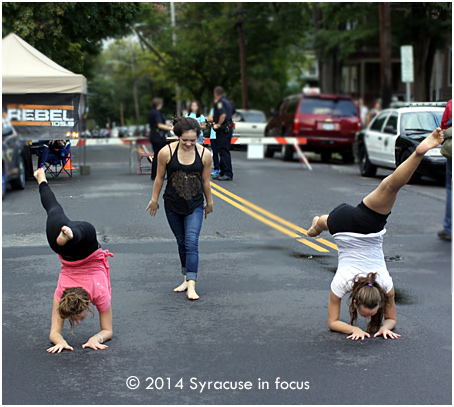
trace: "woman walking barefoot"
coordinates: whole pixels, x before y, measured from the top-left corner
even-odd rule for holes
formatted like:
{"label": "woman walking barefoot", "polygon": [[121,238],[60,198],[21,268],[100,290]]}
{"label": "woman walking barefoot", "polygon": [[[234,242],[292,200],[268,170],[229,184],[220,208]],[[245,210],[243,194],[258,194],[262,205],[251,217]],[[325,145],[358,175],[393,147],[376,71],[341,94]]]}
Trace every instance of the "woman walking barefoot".
{"label": "woman walking barefoot", "polygon": [[[201,130],[196,119],[179,117],[175,119],[173,130],[180,140],[170,144],[159,152],[157,174],[153,189],[152,197],[146,209],[150,211],[150,216],[155,216],[159,207],[158,200],[167,170],[167,183],[164,195],[165,212],[170,226],[177,240],[182,273],[184,277],[183,283],[174,289],[174,293],[187,291],[187,299],[194,300],[200,299],[195,289],[199,262],[198,243],[204,213],[205,217],[214,210],[210,184],[210,175],[212,162],[211,155],[206,152],[206,148],[196,142]],[[207,202],[204,207],[204,194]]]}
{"label": "woman walking barefoot", "polygon": [[[356,207],[345,204],[340,205],[328,215],[314,217],[311,228],[307,231],[309,236],[314,237],[327,230],[332,234],[339,248],[338,269],[332,281],[328,312],[328,325],[331,330],[348,334],[347,339],[358,340],[370,336],[371,332],[376,337],[382,335],[385,339],[390,338],[394,339],[401,336],[391,331],[396,327],[395,294],[392,279],[386,267],[382,246],[383,236],[386,232],[384,228],[399,191],[409,180],[418,167],[426,152],[440,145],[444,139],[441,129],[437,128],[417,147],[415,152],[405,161]],[[350,291],[350,325],[339,320],[342,297]],[[366,332],[354,325],[358,314],[369,320]]]}
{"label": "woman walking barefoot", "polygon": [[53,251],[59,255],[62,265],[57,287],[54,294],[50,340],[54,345],[46,350],[51,353],[60,352],[64,349],[74,350],[62,336],[64,321],[68,319],[73,333],[74,323],[80,324],[89,313],[93,314],[90,304],[94,304],[98,308],[100,323],[100,331],[88,339],[88,340],[81,348],[104,349],[108,348],[103,343],[112,338],[113,333],[112,324],[111,293],[108,258],[114,256],[106,250],[102,250],[97,242],[95,229],[89,222],[72,221],[67,218],[61,206],[57,201],[47,182],[44,170],[40,167],[34,174],[39,186],[39,190],[42,204],[47,213],[46,233],[49,244]]}

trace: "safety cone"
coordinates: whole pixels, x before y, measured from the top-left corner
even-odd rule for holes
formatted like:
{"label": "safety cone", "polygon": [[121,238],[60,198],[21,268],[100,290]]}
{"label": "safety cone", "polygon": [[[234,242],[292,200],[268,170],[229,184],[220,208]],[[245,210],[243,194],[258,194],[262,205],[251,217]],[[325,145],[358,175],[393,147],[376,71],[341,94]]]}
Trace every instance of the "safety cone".
{"label": "safety cone", "polygon": [[69,152],[68,156],[68,160],[67,160],[63,169],[66,170],[74,170],[77,169],[72,166],[71,158],[71,154]]}

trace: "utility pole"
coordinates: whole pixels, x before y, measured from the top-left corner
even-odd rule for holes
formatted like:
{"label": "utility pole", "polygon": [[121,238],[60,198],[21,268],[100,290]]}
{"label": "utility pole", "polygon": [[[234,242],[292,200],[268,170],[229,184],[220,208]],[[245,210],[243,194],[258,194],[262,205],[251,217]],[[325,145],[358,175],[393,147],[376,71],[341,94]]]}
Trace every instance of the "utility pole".
{"label": "utility pole", "polygon": [[380,36],[380,57],[381,65],[380,63],[381,75],[381,91],[382,99],[381,108],[383,109],[388,108],[391,102],[392,92],[392,61],[391,38],[390,9],[390,2],[381,2],[379,5],[379,14]]}
{"label": "utility pole", "polygon": [[246,46],[244,29],[243,12],[243,5],[240,1],[237,4],[237,9],[238,21],[237,23],[239,35],[240,56],[241,70],[242,94],[242,106],[245,110],[249,108],[248,87],[247,77],[246,54]]}
{"label": "utility pole", "polygon": [[[176,33],[175,29],[176,25],[175,12],[175,4],[172,0],[172,2],[170,2],[171,18],[171,25],[173,30],[172,33],[172,40],[173,46],[175,46],[177,37],[176,38]],[[181,108],[180,91],[180,87],[177,83],[175,86],[176,94],[176,107],[177,117],[181,116]]]}

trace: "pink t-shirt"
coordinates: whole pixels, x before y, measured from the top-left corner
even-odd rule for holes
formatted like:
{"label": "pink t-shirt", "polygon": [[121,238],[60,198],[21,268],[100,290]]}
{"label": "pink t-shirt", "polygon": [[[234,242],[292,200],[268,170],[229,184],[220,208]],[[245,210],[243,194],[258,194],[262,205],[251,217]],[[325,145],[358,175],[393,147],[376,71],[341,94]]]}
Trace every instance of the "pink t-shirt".
{"label": "pink t-shirt", "polygon": [[113,257],[113,254],[108,251],[100,248],[84,259],[72,262],[64,260],[59,254],[62,265],[57,287],[55,291],[55,297],[59,303],[64,290],[68,288],[81,287],[85,289],[88,293],[91,301],[97,308],[100,314],[107,311],[111,304],[111,291],[109,271],[109,266],[107,257]]}

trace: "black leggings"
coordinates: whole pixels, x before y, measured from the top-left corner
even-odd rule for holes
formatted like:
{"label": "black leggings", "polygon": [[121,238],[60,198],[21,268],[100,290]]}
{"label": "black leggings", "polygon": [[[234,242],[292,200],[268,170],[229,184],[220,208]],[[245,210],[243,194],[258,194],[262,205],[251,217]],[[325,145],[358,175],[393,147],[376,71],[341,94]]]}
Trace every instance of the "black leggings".
{"label": "black leggings", "polygon": [[[53,251],[61,255],[66,261],[74,261],[83,259],[87,257],[99,248],[99,244],[96,237],[96,230],[90,223],[82,221],[72,221],[67,218],[61,206],[57,201],[47,182],[42,182],[39,186],[39,190],[42,204],[47,213],[46,233],[49,244]],[[63,226],[67,226],[73,231],[73,238],[64,245],[59,247],[56,240]]]}
{"label": "black leggings", "polygon": [[389,215],[383,215],[376,212],[369,208],[362,202],[358,206],[354,207],[344,203],[335,208],[329,215],[327,223],[328,223],[329,232],[333,235],[337,233],[345,232],[365,234],[376,233],[380,232],[385,226]]}

